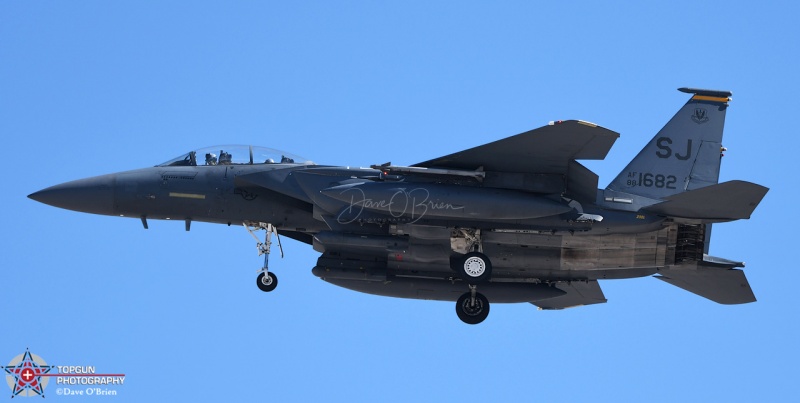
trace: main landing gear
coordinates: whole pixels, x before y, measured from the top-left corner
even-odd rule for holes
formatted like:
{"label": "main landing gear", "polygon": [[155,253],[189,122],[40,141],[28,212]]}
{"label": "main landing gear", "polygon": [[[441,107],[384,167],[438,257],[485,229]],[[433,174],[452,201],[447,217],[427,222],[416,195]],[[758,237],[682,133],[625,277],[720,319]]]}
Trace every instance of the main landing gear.
{"label": "main landing gear", "polygon": [[477,292],[477,286],[473,285],[469,285],[470,291],[462,295],[456,302],[456,312],[460,320],[468,324],[478,324],[485,320],[488,316],[490,309],[489,301],[485,296]]}
{"label": "main landing gear", "polygon": [[[258,287],[261,291],[268,292],[272,291],[278,286],[278,280],[276,275],[268,270],[268,266],[270,251],[272,242],[271,237],[274,232],[281,252],[281,257],[283,257],[283,250],[277,230],[271,223],[257,223],[243,222],[245,228],[257,242],[257,248],[260,256],[264,254],[264,265],[258,272],[256,283]],[[254,232],[261,229],[266,230],[265,241],[262,243]]]}
{"label": "main landing gear", "polygon": [[451,233],[451,250],[464,255],[451,257],[451,267],[464,281],[468,283],[469,291],[461,296],[456,302],[456,312],[460,320],[468,324],[478,324],[485,320],[489,314],[490,306],[488,299],[483,295],[477,292],[477,285],[488,282],[491,276],[492,267],[490,259],[484,254],[481,239],[480,229],[468,229],[458,228]]}
{"label": "main landing gear", "polygon": [[455,258],[452,267],[459,275],[464,280],[471,284],[480,284],[488,281],[491,275],[492,266],[488,257],[480,252],[470,252],[462,256]]}

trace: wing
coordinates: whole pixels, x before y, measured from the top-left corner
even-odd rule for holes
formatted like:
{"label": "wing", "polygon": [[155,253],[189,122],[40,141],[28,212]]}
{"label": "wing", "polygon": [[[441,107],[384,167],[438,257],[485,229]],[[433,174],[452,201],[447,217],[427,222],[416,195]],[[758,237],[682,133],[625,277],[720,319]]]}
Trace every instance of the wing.
{"label": "wing", "polygon": [[562,174],[566,175],[573,160],[584,159],[604,159],[620,134],[591,123],[582,121],[571,120],[556,123],[483,145],[420,163],[414,166],[432,168],[446,168],[466,170],[475,170],[481,167],[486,171]]}

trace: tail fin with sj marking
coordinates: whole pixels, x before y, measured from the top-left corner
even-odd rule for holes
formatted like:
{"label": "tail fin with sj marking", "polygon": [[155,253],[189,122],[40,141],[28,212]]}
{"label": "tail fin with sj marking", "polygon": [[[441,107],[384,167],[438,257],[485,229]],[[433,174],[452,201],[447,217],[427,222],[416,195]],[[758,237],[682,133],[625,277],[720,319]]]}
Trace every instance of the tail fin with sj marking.
{"label": "tail fin with sj marking", "polygon": [[731,92],[685,88],[679,88],[680,91],[692,94],[691,98],[608,186],[608,190],[655,199],[660,199],[683,192],[704,187],[718,183],[724,122]]}
{"label": "tail fin with sj marking", "polygon": [[675,264],[661,269],[659,279],[719,303],[728,304],[748,303],[756,300],[743,272],[733,268],[744,267],[743,263],[708,256],[712,223],[749,218],[769,189],[762,186],[744,181],[731,181],[719,184],[719,177],[724,123],[731,92],[685,88],[679,88],[683,92],[692,94],[691,98],[608,186],[604,193],[604,199],[619,208],[627,204],[629,209],[643,214],[654,214],[675,219],[670,221],[676,232]]}

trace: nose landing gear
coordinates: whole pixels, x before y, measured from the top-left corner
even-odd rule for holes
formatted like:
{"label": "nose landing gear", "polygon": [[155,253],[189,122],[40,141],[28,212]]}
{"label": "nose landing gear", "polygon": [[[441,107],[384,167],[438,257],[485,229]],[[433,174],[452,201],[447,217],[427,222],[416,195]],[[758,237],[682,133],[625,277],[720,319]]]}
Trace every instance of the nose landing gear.
{"label": "nose landing gear", "polygon": [[261,291],[268,292],[273,291],[277,287],[278,281],[277,277],[274,273],[270,272],[261,272],[257,277],[257,286]]}
{"label": "nose landing gear", "polygon": [[[243,225],[246,229],[256,241],[259,256],[264,255],[264,263],[262,268],[258,270],[257,283],[258,288],[262,291],[267,292],[273,291],[277,287],[278,281],[277,277],[274,273],[270,272],[268,267],[270,251],[272,242],[271,237],[273,233],[275,234],[282,257],[284,256],[279,236],[276,227],[269,223],[258,223],[244,222]],[[265,240],[261,243],[255,232],[261,229],[266,230]]]}

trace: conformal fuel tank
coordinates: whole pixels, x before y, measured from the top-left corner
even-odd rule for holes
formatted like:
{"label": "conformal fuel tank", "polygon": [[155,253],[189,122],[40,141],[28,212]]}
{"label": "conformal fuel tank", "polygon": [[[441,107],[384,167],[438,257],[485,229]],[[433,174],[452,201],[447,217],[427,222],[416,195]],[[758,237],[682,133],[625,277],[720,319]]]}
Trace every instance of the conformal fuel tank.
{"label": "conformal fuel tank", "polygon": [[544,196],[515,190],[435,184],[384,182],[368,182],[333,187],[322,190],[322,194],[348,204],[348,208],[355,211],[366,210],[387,213],[394,217],[427,218],[479,218],[484,220],[491,219],[530,219],[551,216],[569,212],[572,208],[563,203],[558,202]]}

